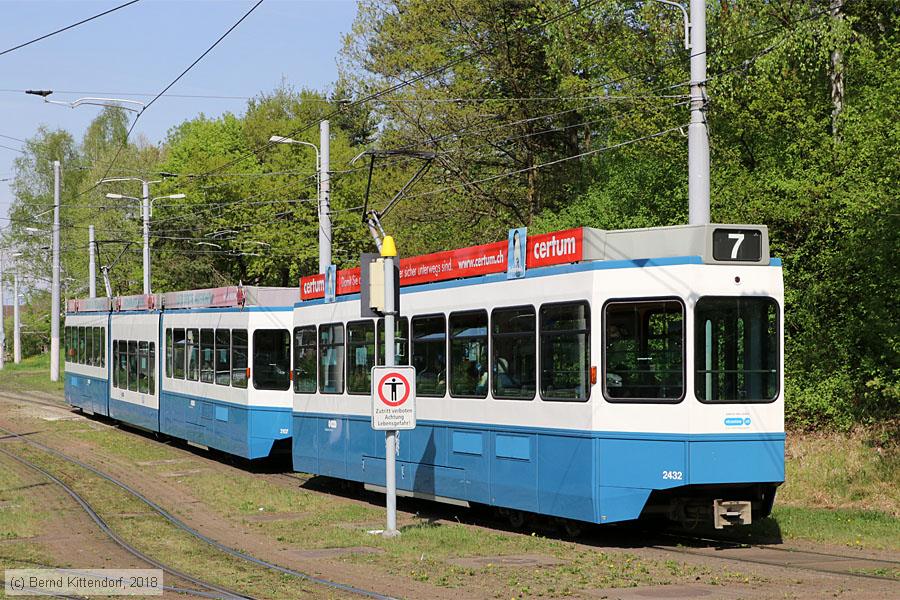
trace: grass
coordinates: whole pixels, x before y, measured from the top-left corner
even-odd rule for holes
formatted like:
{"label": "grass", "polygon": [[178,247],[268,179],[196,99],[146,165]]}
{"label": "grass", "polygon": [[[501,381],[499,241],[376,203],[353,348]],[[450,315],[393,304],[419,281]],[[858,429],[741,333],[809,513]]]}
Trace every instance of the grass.
{"label": "grass", "polygon": [[6,362],[0,373],[0,390],[15,391],[37,391],[62,394],[64,387],[62,362],[61,364],[59,381],[51,382],[49,377],[50,363],[49,353],[26,358],[17,364],[11,361]]}
{"label": "grass", "polygon": [[23,470],[17,463],[5,456],[0,456],[0,542],[0,568],[29,568],[50,565],[52,561],[41,547],[29,538],[42,533],[42,524],[52,516],[34,504],[28,492],[29,480],[20,476],[19,471]]}
{"label": "grass", "polygon": [[860,429],[848,435],[835,433],[788,434],[786,448],[786,482],[779,490],[777,504],[796,507],[874,511],[900,518],[900,429],[900,424],[873,429]]}
{"label": "grass", "polygon": [[3,466],[0,470],[0,540],[8,540],[26,538],[38,534],[40,521],[46,515],[36,511],[36,507],[32,506],[27,491],[30,484],[17,473],[17,463],[5,456],[0,455],[0,462]]}
{"label": "grass", "polygon": [[828,510],[786,506],[782,506],[773,511],[773,516],[779,527],[784,538],[796,538],[825,543],[836,544],[874,549],[900,550],[900,519],[891,516],[881,512],[850,509],[834,509]]}

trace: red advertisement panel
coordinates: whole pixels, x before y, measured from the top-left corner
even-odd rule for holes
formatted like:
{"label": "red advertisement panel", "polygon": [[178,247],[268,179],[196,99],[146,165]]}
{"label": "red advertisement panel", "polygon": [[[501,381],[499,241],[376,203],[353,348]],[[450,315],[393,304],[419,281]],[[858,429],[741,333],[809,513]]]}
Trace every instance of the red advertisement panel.
{"label": "red advertisement panel", "polygon": [[568,263],[580,261],[583,255],[583,228],[577,228],[568,230],[532,236],[527,237],[527,268],[532,268],[551,265]]}
{"label": "red advertisement panel", "polygon": [[[502,241],[483,245],[400,259],[400,285],[404,286],[505,272],[507,268],[508,241]],[[569,230],[527,237],[527,268],[532,268],[581,261],[583,254],[583,231],[581,227]],[[336,295],[342,295],[360,292],[360,268],[338,270]],[[300,278],[301,300],[324,298],[325,284],[324,273]]]}
{"label": "red advertisement panel", "polygon": [[337,283],[336,294],[341,295],[354,293],[358,293],[360,290],[360,267],[350,269],[340,270],[336,273]]}
{"label": "red advertisement panel", "polygon": [[318,274],[316,275],[302,277],[300,283],[301,300],[306,300],[320,298],[324,298],[325,284],[325,274]]}
{"label": "red advertisement panel", "polygon": [[507,251],[507,242],[504,241],[472,247],[401,259],[400,264],[400,281],[402,286],[502,272],[506,271]]}

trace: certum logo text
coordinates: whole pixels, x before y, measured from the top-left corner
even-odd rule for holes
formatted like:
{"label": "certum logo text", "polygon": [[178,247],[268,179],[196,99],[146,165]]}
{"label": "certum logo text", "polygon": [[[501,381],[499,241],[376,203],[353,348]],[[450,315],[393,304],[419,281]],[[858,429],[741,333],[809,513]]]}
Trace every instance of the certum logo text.
{"label": "certum logo text", "polygon": [[538,259],[574,255],[577,251],[577,244],[574,236],[559,238],[553,235],[550,239],[535,243],[533,250],[533,258]]}

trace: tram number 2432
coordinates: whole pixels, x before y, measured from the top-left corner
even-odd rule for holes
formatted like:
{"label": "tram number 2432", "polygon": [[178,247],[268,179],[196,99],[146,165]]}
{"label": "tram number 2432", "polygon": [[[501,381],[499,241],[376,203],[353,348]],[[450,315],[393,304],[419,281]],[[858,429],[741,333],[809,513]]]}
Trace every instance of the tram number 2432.
{"label": "tram number 2432", "polygon": [[662,470],[662,480],[683,480],[683,471],[666,470]]}

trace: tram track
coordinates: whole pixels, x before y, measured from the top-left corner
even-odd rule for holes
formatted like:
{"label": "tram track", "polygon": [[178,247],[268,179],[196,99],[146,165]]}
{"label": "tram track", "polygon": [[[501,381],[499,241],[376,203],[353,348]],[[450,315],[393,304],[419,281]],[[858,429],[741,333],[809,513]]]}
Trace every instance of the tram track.
{"label": "tram track", "polygon": [[[148,507],[165,520],[181,531],[227,555],[269,570],[338,591],[358,596],[381,600],[395,600],[394,598],[369,590],[319,577],[267,561],[231,547],[209,537],[185,523],[132,487],[120,480],[90,465],[59,451],[1,426],[0,433],[20,441],[90,472],[121,489]],[[0,449],[4,453],[20,460],[16,455]],[[53,476],[35,465],[42,472],[52,478]],[[236,596],[241,599],[246,596]]]}
{"label": "tram track", "polygon": [[[878,570],[893,572],[900,570],[900,561],[779,547],[765,544],[748,543],[702,535],[645,530],[640,532],[656,542],[661,538],[673,540],[673,544],[651,543],[643,547],[670,553],[755,565],[779,567],[796,571],[892,582],[899,581],[896,576],[876,574]],[[22,439],[28,443],[35,445],[89,470],[129,492],[165,518],[166,511],[125,484],[101,473],[92,467],[33,440]],[[187,532],[233,556],[254,562],[258,559],[212,540],[182,523]],[[256,563],[285,574],[308,578],[313,582],[331,586],[337,584],[264,561]],[[263,477],[292,486],[302,483],[302,479],[287,473],[261,473]],[[36,403],[63,409],[71,408],[65,404],[15,396],[0,392],[0,396],[12,400]],[[830,568],[822,563],[851,564],[862,567],[857,569]],[[386,598],[375,593],[359,590],[352,593],[374,598]],[[589,541],[579,543],[587,548],[594,548],[598,545]],[[740,552],[754,552],[754,556],[740,556]],[[178,518],[172,517],[176,522],[171,522],[181,529]],[[8,431],[0,426],[0,432]],[[347,592],[351,589],[337,588]]]}
{"label": "tram track", "polygon": [[[218,598],[222,600],[255,600],[253,597],[197,578],[157,560],[138,549],[115,532],[87,500],[66,483],[39,465],[1,447],[0,453],[35,472],[44,476],[63,490],[80,506],[103,533],[118,546],[139,560],[180,580],[202,588],[201,590],[192,590],[167,586],[163,588],[177,593],[187,593],[209,598]],[[4,429],[8,434],[14,433]]]}
{"label": "tram track", "polygon": [[[793,548],[781,548],[770,545],[739,542],[722,538],[655,531],[647,532],[656,537],[675,540],[677,545],[655,544],[647,546],[661,551],[742,563],[779,567],[801,571],[882,581],[898,582],[898,577],[861,571],[893,570],[900,573],[900,561],[847,555],[817,551],[811,551]],[[832,568],[801,563],[815,563],[856,564],[858,569],[848,569]],[[755,552],[755,556],[739,556],[737,552]],[[771,559],[759,555],[766,553],[773,555]],[[682,544],[691,544],[694,548],[687,548]],[[782,559],[775,558],[774,555],[780,555]],[[726,555],[721,553],[735,551]]]}

